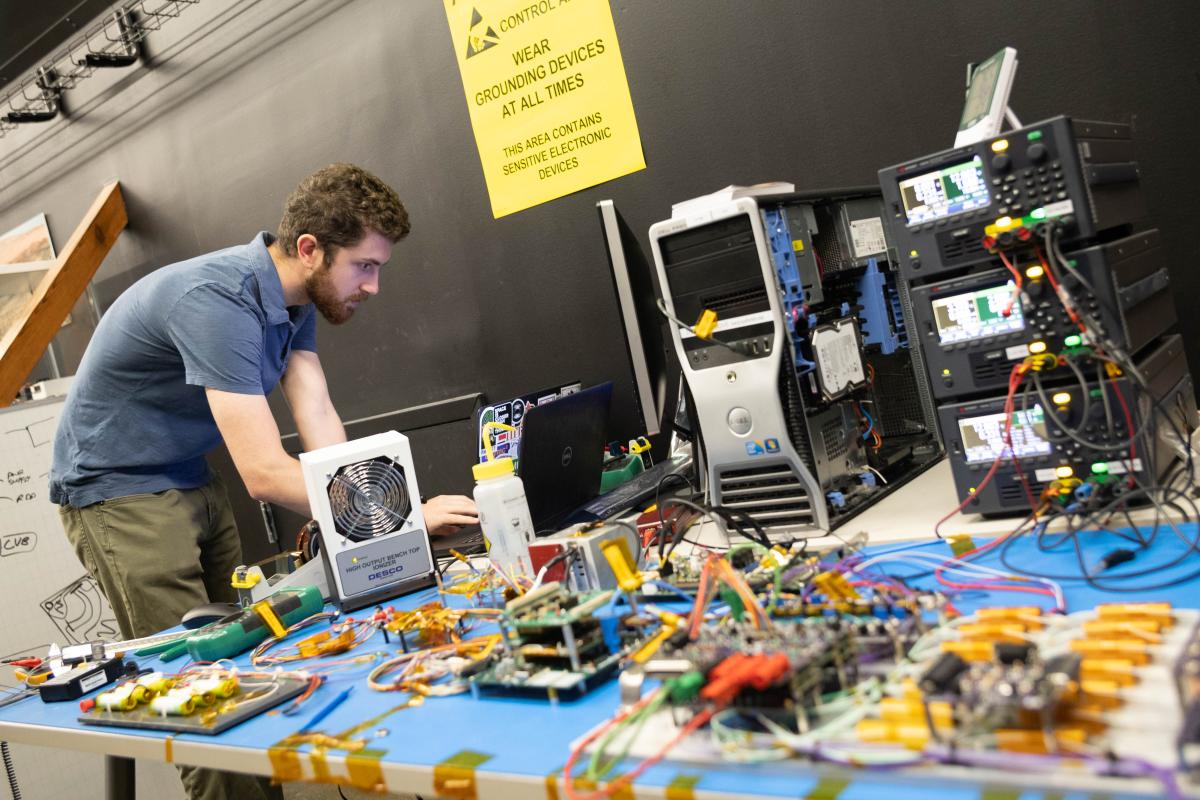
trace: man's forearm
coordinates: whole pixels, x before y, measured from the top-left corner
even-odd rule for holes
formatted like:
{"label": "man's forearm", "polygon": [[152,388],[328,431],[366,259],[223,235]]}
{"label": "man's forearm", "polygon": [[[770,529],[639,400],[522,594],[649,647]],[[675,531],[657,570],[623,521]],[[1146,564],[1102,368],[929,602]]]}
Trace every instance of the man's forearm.
{"label": "man's forearm", "polygon": [[300,462],[296,459],[289,456],[272,467],[253,476],[243,476],[248,490],[254,499],[283,506],[307,518],[312,516]]}
{"label": "man's forearm", "polygon": [[306,452],[331,445],[345,442],[347,439],[343,423],[331,404],[327,404],[318,411],[294,413],[301,440]]}

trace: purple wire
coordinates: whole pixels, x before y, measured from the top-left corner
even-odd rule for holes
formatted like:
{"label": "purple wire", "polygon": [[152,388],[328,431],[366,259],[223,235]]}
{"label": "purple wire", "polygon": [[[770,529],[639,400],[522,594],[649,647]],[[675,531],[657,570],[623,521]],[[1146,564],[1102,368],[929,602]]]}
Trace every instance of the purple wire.
{"label": "purple wire", "polygon": [[1171,770],[1137,758],[1108,759],[1080,754],[1065,756],[1014,753],[1007,751],[996,751],[952,750],[940,746],[925,748],[924,755],[942,763],[960,763],[972,766],[981,766],[1010,771],[1025,765],[1032,771],[1047,771],[1063,760],[1084,761],[1091,765],[1095,774],[1127,777],[1152,777],[1159,781],[1170,800],[1185,800]]}

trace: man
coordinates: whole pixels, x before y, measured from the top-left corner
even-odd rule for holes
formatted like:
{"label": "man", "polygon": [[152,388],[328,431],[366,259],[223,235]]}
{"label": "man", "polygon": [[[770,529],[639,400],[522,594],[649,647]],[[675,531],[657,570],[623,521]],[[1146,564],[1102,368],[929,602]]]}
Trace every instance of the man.
{"label": "man", "polygon": [[[390,259],[392,246],[410,232],[407,212],[394,191],[378,178],[350,164],[333,164],[306,178],[287,200],[277,238],[262,232],[251,242],[161,268],[136,283],[112,305],[93,334],[65,406],[55,442],[49,489],[75,550],[106,596],[126,638],[142,637],[179,623],[182,613],[207,601],[232,601],[231,573],[242,559],[240,541],[223,485],[209,472],[204,455],[224,440],[251,496],[311,516],[299,462],[285,453],[266,396],[280,383],[306,451],[347,440],[343,425],[331,402],[316,346],[316,311],[332,324],[346,323],[359,305],[378,293],[381,267]],[[180,767],[186,789],[195,798],[281,797],[278,788],[251,777]],[[433,497],[422,508],[428,529],[435,535],[478,521],[474,505],[467,496]]]}

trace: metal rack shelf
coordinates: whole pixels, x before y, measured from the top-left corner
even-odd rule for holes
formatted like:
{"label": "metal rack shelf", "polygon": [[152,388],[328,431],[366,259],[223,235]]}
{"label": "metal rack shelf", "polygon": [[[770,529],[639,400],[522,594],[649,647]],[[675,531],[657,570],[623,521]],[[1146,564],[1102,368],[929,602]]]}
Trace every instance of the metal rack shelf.
{"label": "metal rack shelf", "polygon": [[135,66],[141,59],[143,42],[150,33],[159,29],[170,20],[176,18],[188,7],[196,4],[200,0],[133,0],[121,4],[38,66],[28,72],[9,90],[0,95],[0,138],[22,124],[52,121],[61,114],[63,95],[100,69]]}

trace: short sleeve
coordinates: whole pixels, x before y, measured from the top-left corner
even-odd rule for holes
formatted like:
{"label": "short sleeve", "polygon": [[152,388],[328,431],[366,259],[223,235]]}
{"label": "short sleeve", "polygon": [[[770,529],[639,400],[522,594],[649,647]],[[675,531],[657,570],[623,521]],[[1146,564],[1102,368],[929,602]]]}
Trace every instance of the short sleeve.
{"label": "short sleeve", "polygon": [[317,314],[313,311],[310,311],[302,322],[299,328],[296,332],[292,340],[291,349],[296,350],[303,350],[316,352],[316,318]]}
{"label": "short sleeve", "polygon": [[191,290],[181,297],[167,315],[167,330],[184,363],[186,384],[242,394],[262,394],[263,322],[258,311],[224,288],[214,284],[203,284]]}

